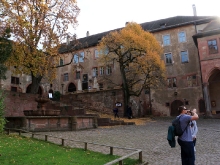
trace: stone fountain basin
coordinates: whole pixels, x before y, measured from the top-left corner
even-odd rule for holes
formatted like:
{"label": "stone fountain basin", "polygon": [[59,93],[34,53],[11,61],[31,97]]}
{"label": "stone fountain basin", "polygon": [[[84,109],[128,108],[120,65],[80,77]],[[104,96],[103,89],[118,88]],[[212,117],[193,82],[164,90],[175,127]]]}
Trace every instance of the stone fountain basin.
{"label": "stone fountain basin", "polygon": [[47,98],[39,97],[41,98],[35,98],[35,100],[36,102],[41,103],[43,104],[48,102],[50,100]]}
{"label": "stone fountain basin", "polygon": [[23,111],[25,116],[59,116],[60,114],[60,110],[49,109],[47,110],[25,110]]}

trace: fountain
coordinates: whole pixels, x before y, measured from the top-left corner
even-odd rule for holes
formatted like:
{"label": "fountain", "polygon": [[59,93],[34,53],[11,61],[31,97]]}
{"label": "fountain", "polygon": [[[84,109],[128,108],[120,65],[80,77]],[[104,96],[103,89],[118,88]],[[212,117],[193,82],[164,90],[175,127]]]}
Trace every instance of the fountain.
{"label": "fountain", "polygon": [[48,109],[45,108],[45,104],[50,101],[50,99],[41,95],[38,96],[40,97],[35,98],[35,100],[38,104],[37,106],[37,110],[25,110],[23,111],[25,116],[56,116],[60,115],[60,110]]}
{"label": "fountain", "polygon": [[[20,112],[24,113],[20,116],[10,116],[6,118],[8,122],[7,123],[6,128],[12,128],[21,129],[27,131],[31,131],[35,132],[40,131],[72,131],[84,129],[95,128],[97,127],[97,116],[91,115],[85,115],[84,111],[78,101],[74,100],[73,97],[74,95],[70,97],[66,95],[66,99],[63,95],[62,101],[56,102],[51,102],[46,92],[44,96],[41,95],[36,97],[27,98],[25,101],[19,96],[18,99],[20,99],[20,104],[25,104],[26,100],[30,101],[29,108],[35,101],[36,109],[28,110],[23,110]],[[67,106],[67,102],[70,103],[71,101],[71,106],[69,103]],[[26,98],[24,93],[23,98]],[[37,106],[36,104],[37,101]]]}

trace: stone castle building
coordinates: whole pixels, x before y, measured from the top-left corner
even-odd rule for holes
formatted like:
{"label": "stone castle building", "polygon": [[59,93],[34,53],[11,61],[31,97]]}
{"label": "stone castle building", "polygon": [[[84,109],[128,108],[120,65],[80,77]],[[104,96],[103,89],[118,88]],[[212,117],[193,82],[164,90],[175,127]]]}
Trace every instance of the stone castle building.
{"label": "stone castle building", "polygon": [[[206,51],[209,46],[209,42],[203,41],[200,33],[204,31],[213,20],[217,20],[217,17],[197,16],[177,16],[173,17],[140,24],[144,29],[152,33],[156,38],[163,48],[165,52],[160,56],[165,61],[167,76],[167,86],[156,90],[144,91],[139,98],[132,98],[132,102],[137,106],[131,108],[135,111],[140,108],[142,115],[148,114],[152,112],[154,115],[167,116],[175,116],[178,112],[176,111],[177,107],[184,104],[191,109],[194,108],[198,109],[198,113],[201,114],[212,110],[209,105],[213,100],[218,105],[215,88],[219,89],[217,85],[213,85],[211,88],[204,85],[211,81],[219,81],[219,69],[218,62],[209,63],[209,72],[204,75],[206,66],[208,59],[200,55],[205,48],[200,46],[200,43],[206,44]],[[80,46],[74,48],[75,40],[67,41],[67,43],[61,47],[60,52],[63,56],[60,60],[60,65],[64,65],[73,59],[72,64],[57,69],[57,78],[52,85],[43,81],[41,85],[41,92],[47,92],[51,85],[54,91],[59,91],[65,95],[71,93],[80,93],[94,91],[103,91],[118,88],[112,84],[108,84],[100,80],[105,75],[112,79],[116,80],[119,85],[121,82],[119,69],[117,64],[113,63],[108,66],[99,66],[97,60],[99,57],[99,53],[96,48],[101,38],[110,32],[110,31],[89,36],[88,31],[86,37],[77,40],[80,44]],[[24,93],[28,91],[28,86],[31,82],[26,75],[19,76],[13,75],[11,75],[9,71],[7,81],[1,81],[3,88],[10,90],[18,91],[18,89]],[[218,53],[213,56],[212,55],[213,61],[217,60]],[[207,94],[209,88],[209,91],[213,91],[211,97]],[[219,38],[216,37],[216,46],[219,44]],[[216,110],[220,106],[216,106]],[[212,44],[215,44],[213,40]]]}

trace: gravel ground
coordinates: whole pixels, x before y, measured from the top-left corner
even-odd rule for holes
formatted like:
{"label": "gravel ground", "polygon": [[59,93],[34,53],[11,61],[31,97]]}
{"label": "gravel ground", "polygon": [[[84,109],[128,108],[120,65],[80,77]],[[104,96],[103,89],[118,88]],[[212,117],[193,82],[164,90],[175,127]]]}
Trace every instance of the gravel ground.
{"label": "gravel ground", "polygon": [[[167,139],[167,130],[172,118],[157,118],[151,119],[147,118],[145,119],[140,119],[142,124],[138,125],[115,126],[113,127],[100,127],[96,129],[85,130],[81,131],[65,132],[41,132],[41,134],[45,134],[50,135],[61,138],[75,140],[73,141],[65,141],[65,145],[73,147],[77,147],[84,148],[84,143],[81,141],[91,142],[100,144],[105,145],[121,147],[130,148],[141,149],[143,152],[143,161],[149,162],[149,165],[181,165],[180,148],[178,143],[175,148],[171,148],[168,143]],[[220,165],[220,119],[199,119],[197,123],[199,131],[197,136],[196,155],[196,165]],[[109,147],[88,144],[88,149],[91,150],[109,154]],[[119,155],[124,155],[132,151],[127,151],[120,149],[114,149],[114,154]],[[56,143],[61,145],[61,139],[53,138],[49,137],[48,140]],[[135,155],[131,157],[137,159],[139,155]],[[82,142],[73,142],[75,141],[80,141]],[[44,136],[40,137],[44,139]]]}

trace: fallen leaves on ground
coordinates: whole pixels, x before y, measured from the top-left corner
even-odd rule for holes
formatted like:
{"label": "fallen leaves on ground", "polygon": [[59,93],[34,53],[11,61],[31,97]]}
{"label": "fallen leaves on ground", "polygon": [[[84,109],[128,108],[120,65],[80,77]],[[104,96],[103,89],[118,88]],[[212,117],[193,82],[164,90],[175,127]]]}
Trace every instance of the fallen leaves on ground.
{"label": "fallen leaves on ground", "polygon": [[125,122],[135,122],[136,125],[144,125],[148,122],[152,122],[153,120],[150,118],[149,117],[135,118],[130,119],[123,117],[119,119],[117,118],[115,119],[113,114],[111,115],[112,114],[107,114],[95,111],[90,110],[86,110],[86,114],[97,114],[99,117],[104,118],[111,118],[111,120],[123,120]]}

